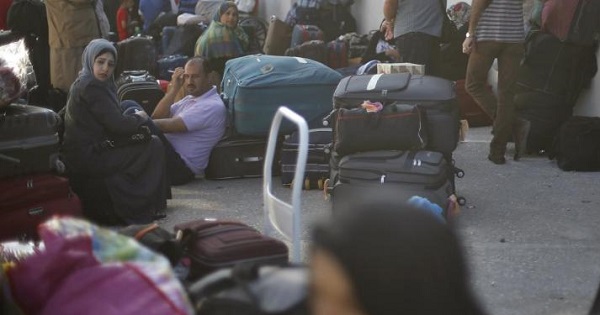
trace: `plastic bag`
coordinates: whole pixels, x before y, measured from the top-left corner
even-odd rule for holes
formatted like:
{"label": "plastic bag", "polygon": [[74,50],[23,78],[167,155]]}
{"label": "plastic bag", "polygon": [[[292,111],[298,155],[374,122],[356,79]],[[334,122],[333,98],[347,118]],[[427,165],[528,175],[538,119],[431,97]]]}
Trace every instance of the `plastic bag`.
{"label": "plastic bag", "polygon": [[29,257],[5,271],[10,285],[2,287],[26,314],[55,315],[86,314],[90,315],[111,314],[129,315],[138,314],[193,314],[192,307],[182,285],[176,278],[167,259],[142,245],[132,238],[121,235],[113,231],[98,227],[84,220],[73,218],[52,218],[39,226],[38,231],[45,246],[44,250]]}
{"label": "plastic bag", "polygon": [[12,70],[20,81],[21,85],[21,91],[26,91],[33,87],[37,84],[34,70],[27,51],[24,40],[20,38],[20,40],[1,46],[0,47],[0,66],[8,67]]}

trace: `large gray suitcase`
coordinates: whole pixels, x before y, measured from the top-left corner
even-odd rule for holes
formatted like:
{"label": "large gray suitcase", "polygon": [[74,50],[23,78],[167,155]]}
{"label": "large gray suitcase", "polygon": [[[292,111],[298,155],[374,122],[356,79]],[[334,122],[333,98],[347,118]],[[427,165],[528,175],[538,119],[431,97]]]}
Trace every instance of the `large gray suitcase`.
{"label": "large gray suitcase", "polygon": [[357,202],[373,202],[384,200],[401,203],[405,202],[413,196],[423,197],[445,209],[447,208],[449,196],[455,192],[451,180],[454,175],[451,167],[440,152],[426,151],[404,151],[390,150],[388,151],[373,151],[350,154],[341,159],[336,170],[332,170],[331,180],[335,182],[332,192],[333,211],[341,211]]}
{"label": "large gray suitcase", "polygon": [[426,150],[442,152],[449,158],[459,142],[460,112],[456,97],[454,82],[437,77],[421,75],[412,75],[408,73],[395,73],[392,74],[358,75],[345,77],[339,82],[333,96],[333,108],[357,108],[366,100],[373,102],[381,102],[385,105],[395,102],[417,105],[426,112],[428,143]]}

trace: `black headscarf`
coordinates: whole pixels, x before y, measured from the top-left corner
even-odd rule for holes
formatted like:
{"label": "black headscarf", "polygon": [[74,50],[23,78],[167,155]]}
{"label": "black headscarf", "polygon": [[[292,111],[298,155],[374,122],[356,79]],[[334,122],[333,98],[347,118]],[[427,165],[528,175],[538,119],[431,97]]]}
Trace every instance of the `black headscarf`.
{"label": "black headscarf", "polygon": [[313,246],[331,253],[343,267],[345,273],[349,278],[359,304],[365,313],[371,315],[441,315],[478,315],[483,313],[476,304],[468,287],[468,281],[462,251],[456,236],[449,226],[429,213],[410,206],[394,206],[383,203],[359,206],[337,214],[331,221],[317,225],[313,232]]}

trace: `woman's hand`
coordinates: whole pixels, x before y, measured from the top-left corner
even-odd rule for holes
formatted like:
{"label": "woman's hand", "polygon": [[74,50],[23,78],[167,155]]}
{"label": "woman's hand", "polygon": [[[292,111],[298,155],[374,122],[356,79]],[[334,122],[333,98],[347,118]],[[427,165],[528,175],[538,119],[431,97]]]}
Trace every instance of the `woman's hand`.
{"label": "woman's hand", "polygon": [[136,110],[134,113],[134,114],[139,116],[143,118],[145,119],[143,120],[148,120],[149,118],[148,114],[144,111],[140,110]]}

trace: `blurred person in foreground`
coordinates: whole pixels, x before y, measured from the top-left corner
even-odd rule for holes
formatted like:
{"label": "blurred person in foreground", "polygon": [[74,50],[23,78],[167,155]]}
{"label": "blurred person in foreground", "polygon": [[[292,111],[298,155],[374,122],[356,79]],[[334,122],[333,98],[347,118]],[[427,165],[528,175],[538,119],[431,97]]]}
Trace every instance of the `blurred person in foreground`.
{"label": "blurred person in foreground", "polygon": [[465,259],[456,234],[440,217],[422,209],[407,205],[401,206],[379,203],[380,204],[359,205],[335,216],[333,220],[317,225],[313,232],[312,258],[310,263],[311,275],[311,306],[314,315],[333,315],[337,314],[352,315],[440,315],[481,315],[486,314],[479,306],[470,288]]}

